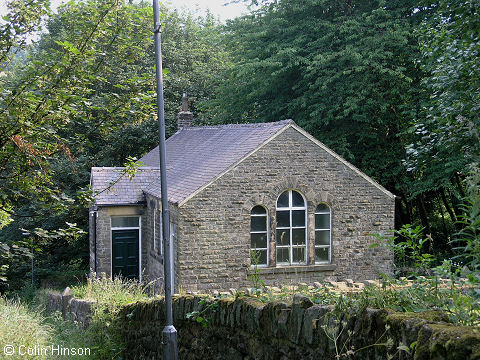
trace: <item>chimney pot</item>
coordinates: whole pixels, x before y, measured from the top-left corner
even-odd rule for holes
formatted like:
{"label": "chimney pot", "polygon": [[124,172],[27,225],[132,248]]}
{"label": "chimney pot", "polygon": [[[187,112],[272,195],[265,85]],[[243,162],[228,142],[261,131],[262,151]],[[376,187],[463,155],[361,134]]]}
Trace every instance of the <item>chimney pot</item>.
{"label": "chimney pot", "polygon": [[188,112],[188,98],[186,93],[183,93],[182,100],[182,111],[184,112]]}
{"label": "chimney pot", "polygon": [[177,126],[179,130],[186,127],[191,127],[193,122],[193,114],[189,111],[188,110],[188,98],[186,93],[183,93],[182,100],[182,108],[177,117]]}

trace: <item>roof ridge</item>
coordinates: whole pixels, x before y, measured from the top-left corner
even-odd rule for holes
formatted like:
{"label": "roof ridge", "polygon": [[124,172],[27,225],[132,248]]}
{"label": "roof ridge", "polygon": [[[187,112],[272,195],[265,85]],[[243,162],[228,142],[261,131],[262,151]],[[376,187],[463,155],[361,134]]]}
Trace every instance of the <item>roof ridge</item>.
{"label": "roof ridge", "polygon": [[286,120],[275,121],[277,122],[255,123],[242,123],[224,124],[208,125],[194,126],[183,128],[179,131],[189,130],[187,131],[194,130],[212,129],[227,128],[234,128],[257,127],[269,127],[277,125],[286,125],[295,122],[291,119],[284,119]]}
{"label": "roof ridge", "polygon": [[[94,171],[108,170],[117,171],[115,170],[121,171],[125,169],[125,167],[121,167],[117,166],[115,167],[92,167],[91,170]],[[140,166],[135,170],[159,170],[159,167],[149,166],[142,166],[144,165]]]}

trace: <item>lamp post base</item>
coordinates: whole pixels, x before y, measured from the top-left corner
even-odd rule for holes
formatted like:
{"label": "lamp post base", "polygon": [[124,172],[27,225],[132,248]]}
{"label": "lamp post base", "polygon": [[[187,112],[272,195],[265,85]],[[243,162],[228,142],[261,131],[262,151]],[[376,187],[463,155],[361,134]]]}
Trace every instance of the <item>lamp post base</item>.
{"label": "lamp post base", "polygon": [[164,360],[173,360],[178,359],[177,346],[177,331],[173,325],[168,325],[163,328],[162,334],[162,341],[164,348]]}

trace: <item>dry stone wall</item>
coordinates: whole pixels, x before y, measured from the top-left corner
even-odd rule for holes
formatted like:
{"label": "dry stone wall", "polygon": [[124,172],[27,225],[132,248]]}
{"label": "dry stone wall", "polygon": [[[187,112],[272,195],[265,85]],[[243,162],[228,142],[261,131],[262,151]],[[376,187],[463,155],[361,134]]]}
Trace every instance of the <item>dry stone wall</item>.
{"label": "dry stone wall", "polygon": [[76,322],[81,326],[86,327],[90,325],[93,302],[74,298],[68,286],[62,293],[54,292],[50,292],[46,294],[46,309],[50,312],[61,312],[64,319]]}
{"label": "dry stone wall", "polygon": [[[301,295],[295,295],[292,303],[280,302],[263,303],[251,297],[223,298],[215,300],[196,296],[183,296],[174,298],[174,323],[178,331],[179,359],[215,359],[238,360],[263,359],[267,360],[306,359],[337,359],[338,355],[346,359],[367,359],[377,360],[390,358],[403,360],[410,359],[450,359],[455,360],[480,359],[480,334],[471,328],[455,326],[447,323],[444,314],[436,312],[417,314],[396,313],[383,310],[366,309],[357,314],[335,314],[332,307],[315,305],[307,298]],[[125,359],[162,359],[161,333],[165,322],[163,298],[127,305],[120,313],[118,325],[125,343]]]}

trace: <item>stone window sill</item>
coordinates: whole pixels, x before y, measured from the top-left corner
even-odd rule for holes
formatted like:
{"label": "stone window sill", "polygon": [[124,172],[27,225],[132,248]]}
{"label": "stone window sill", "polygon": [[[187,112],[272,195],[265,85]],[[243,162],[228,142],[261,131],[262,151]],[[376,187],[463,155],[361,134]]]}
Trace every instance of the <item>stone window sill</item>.
{"label": "stone window sill", "polygon": [[290,266],[268,267],[257,267],[258,274],[276,274],[297,273],[313,272],[328,271],[333,271],[336,269],[336,265],[332,264],[324,264],[320,265],[296,265]]}

